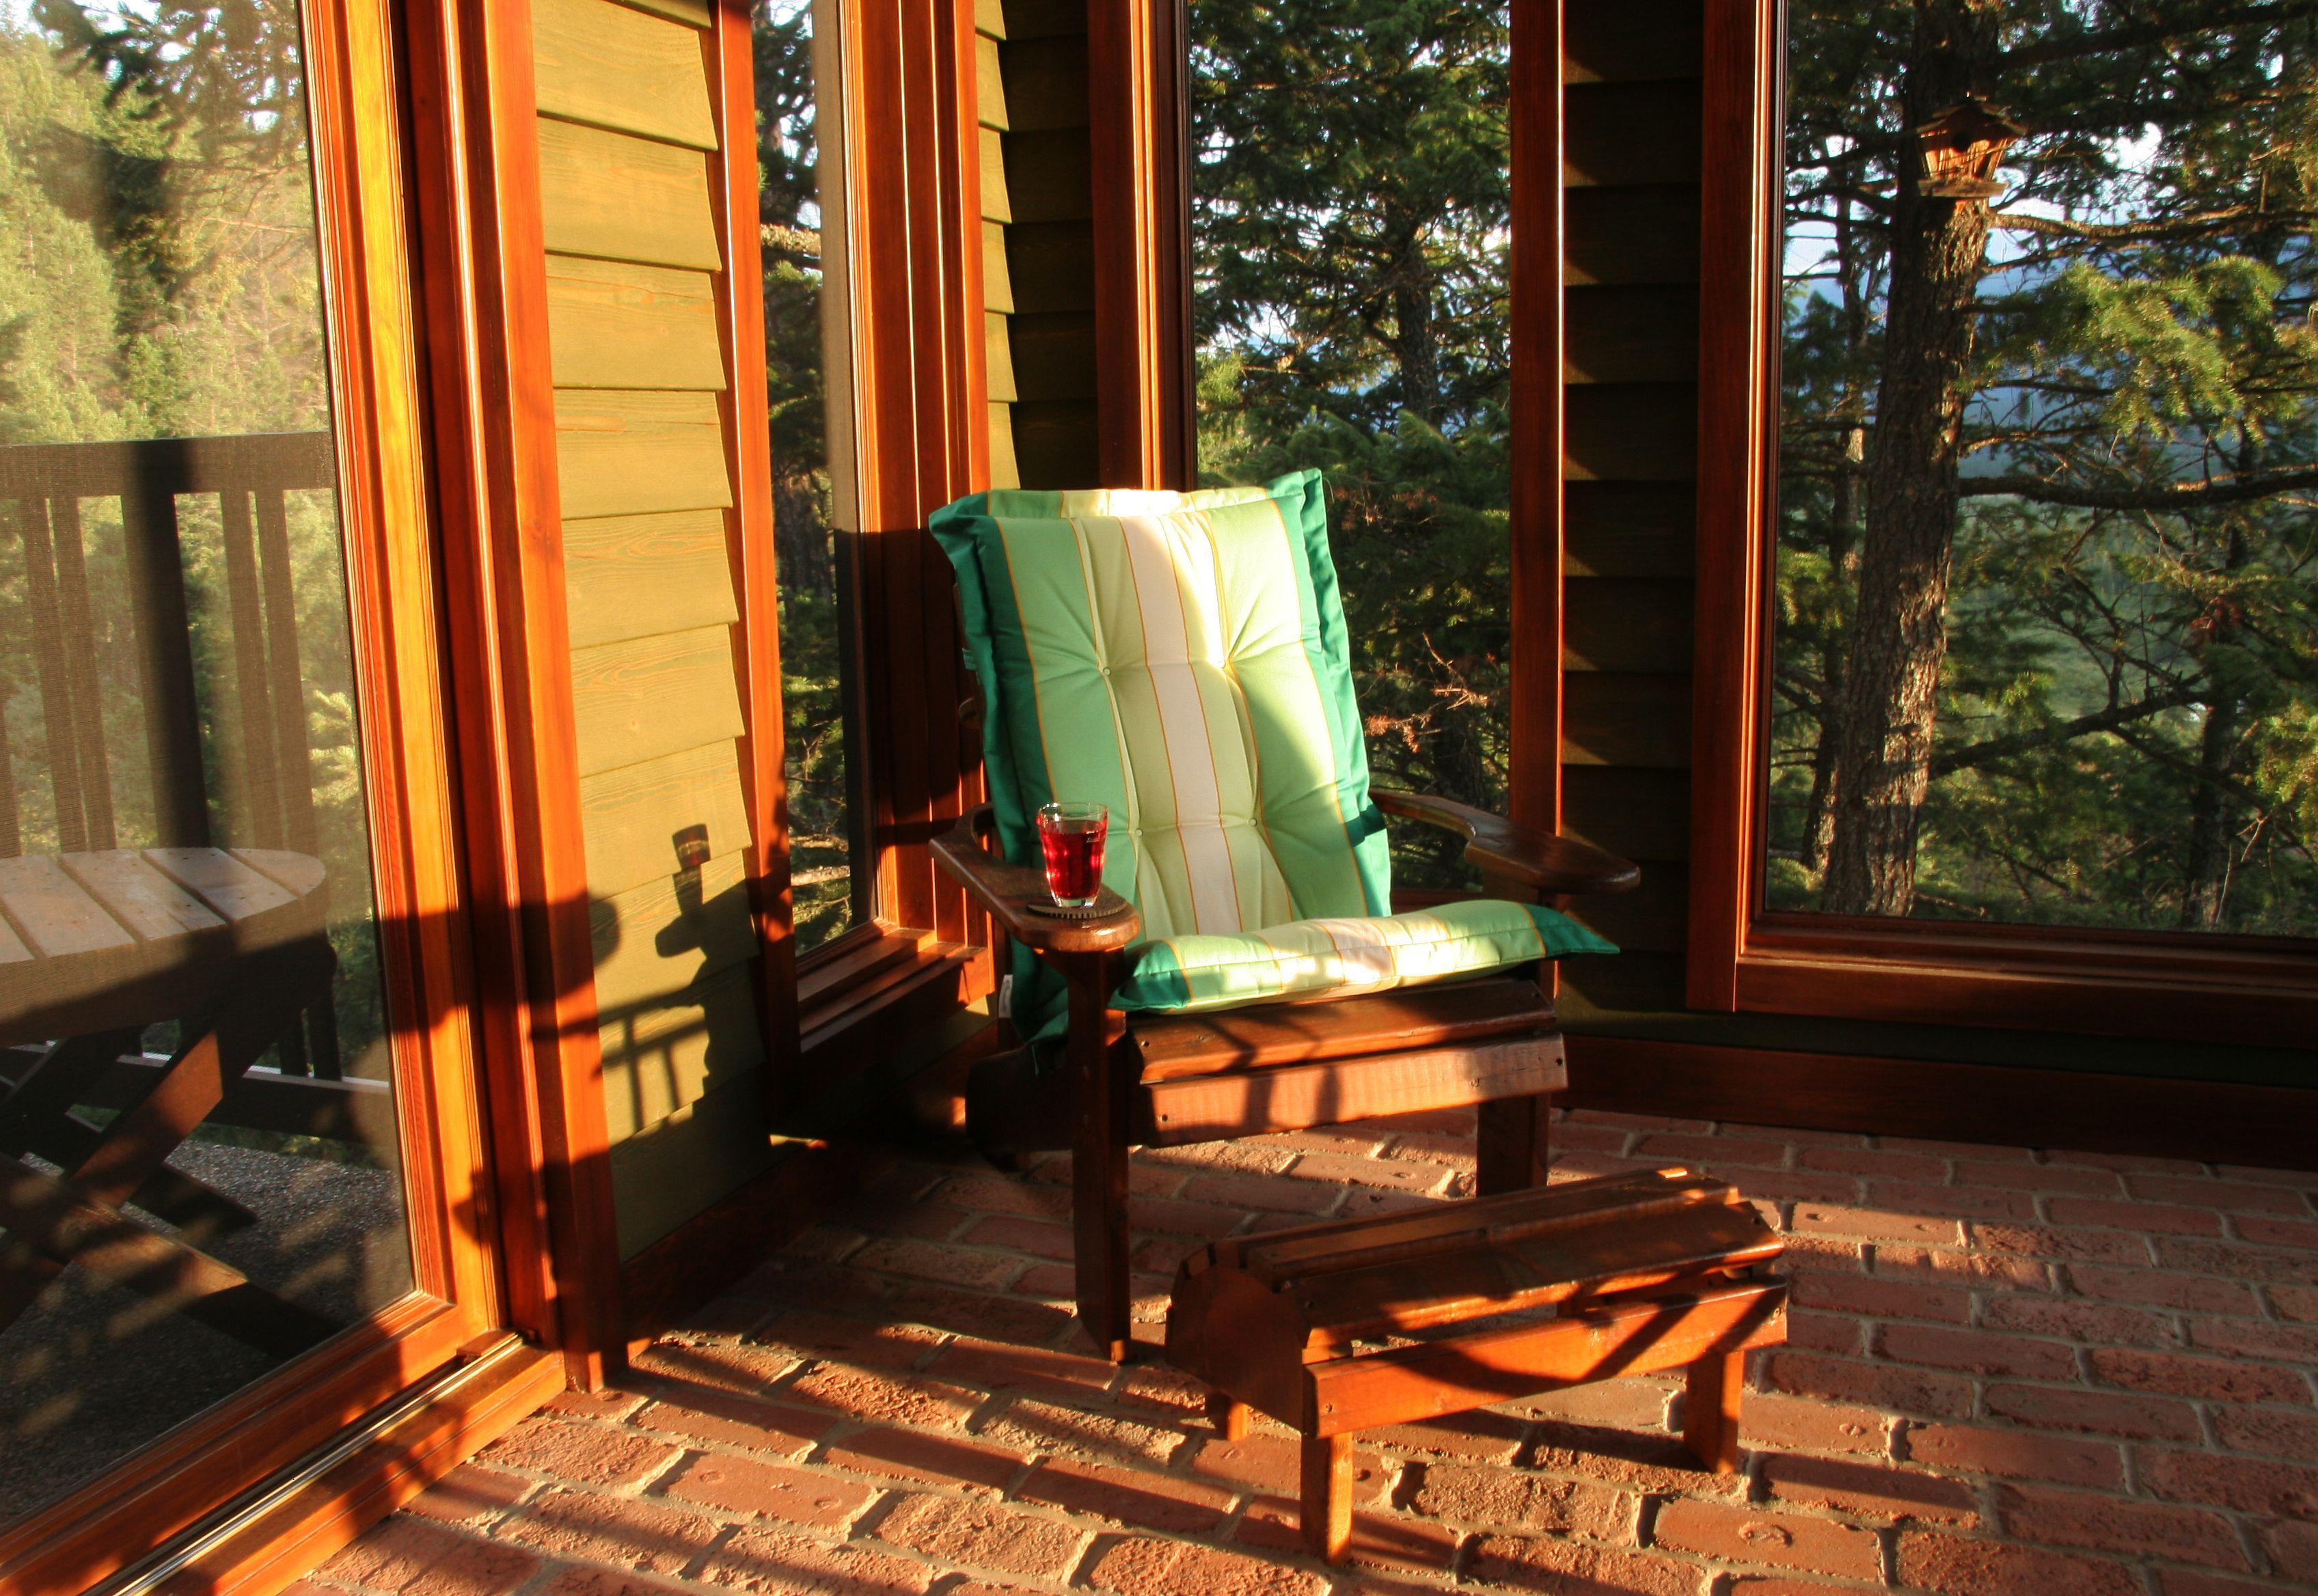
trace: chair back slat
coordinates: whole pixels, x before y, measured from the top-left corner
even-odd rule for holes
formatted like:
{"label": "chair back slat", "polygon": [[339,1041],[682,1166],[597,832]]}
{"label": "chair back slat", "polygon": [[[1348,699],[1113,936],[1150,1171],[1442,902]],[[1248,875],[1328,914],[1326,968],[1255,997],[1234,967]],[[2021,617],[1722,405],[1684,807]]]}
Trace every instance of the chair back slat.
{"label": "chair back slat", "polygon": [[63,852],[84,851],[88,844],[82,807],[78,740],[58,604],[48,500],[31,497],[18,502],[18,518],[31,648],[40,681],[43,723],[58,836]]}
{"label": "chair back slat", "polygon": [[85,831],[91,849],[112,849],[118,843],[96,653],[96,637],[90,598],[78,497],[67,492],[50,500],[61,638],[79,748],[78,773]]}
{"label": "chair back slat", "polygon": [[[266,649],[272,677],[273,739],[286,846],[296,851],[312,853],[317,847],[309,738],[297,628],[295,596],[286,525],[285,488],[291,485],[275,479],[256,484],[258,541],[262,562]],[[328,484],[302,481],[293,485],[311,487]]]}
{"label": "chair back slat", "polygon": [[235,485],[220,491],[220,522],[239,713],[235,745],[249,820],[248,832],[259,847],[276,848],[284,846],[275,724],[269,686],[265,629],[249,497],[247,489]]}

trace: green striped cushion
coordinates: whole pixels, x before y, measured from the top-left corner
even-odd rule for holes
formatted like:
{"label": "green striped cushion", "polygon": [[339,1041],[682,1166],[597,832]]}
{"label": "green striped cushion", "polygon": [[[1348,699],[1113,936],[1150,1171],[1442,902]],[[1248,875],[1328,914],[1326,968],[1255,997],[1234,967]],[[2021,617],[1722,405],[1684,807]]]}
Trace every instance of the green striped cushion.
{"label": "green striped cushion", "polygon": [[1185,1010],[1374,992],[1404,984],[1469,976],[1571,953],[1615,953],[1614,946],[1551,910],[1492,899],[1450,902],[1430,910],[1386,917],[1304,919],[1252,933],[1181,936],[1139,944],[1129,955],[1130,975],[1117,993],[1119,1005],[1128,1010]]}

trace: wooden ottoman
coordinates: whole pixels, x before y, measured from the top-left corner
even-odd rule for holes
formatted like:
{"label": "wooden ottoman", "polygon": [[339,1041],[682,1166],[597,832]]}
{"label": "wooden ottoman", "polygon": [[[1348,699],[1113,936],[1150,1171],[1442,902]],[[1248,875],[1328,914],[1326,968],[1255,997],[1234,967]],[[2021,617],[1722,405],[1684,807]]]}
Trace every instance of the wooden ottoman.
{"label": "wooden ottoman", "polygon": [[1618,1376],[1687,1367],[1684,1441],[1708,1468],[1735,1470],[1744,1349],[1773,1341],[1786,1286],[1762,1268],[1780,1255],[1782,1242],[1733,1186],[1679,1168],[1559,1184],[1388,1215],[1217,1242],[1183,1261],[1173,1289],[1165,1333],[1169,1360],[1210,1386],[1209,1412],[1227,1438],[1244,1436],[1251,1407],[1289,1425],[1303,1435],[1301,1520],[1307,1545],[1331,1562],[1342,1556],[1351,1529],[1352,1435],[1363,1429],[1421,1421]]}

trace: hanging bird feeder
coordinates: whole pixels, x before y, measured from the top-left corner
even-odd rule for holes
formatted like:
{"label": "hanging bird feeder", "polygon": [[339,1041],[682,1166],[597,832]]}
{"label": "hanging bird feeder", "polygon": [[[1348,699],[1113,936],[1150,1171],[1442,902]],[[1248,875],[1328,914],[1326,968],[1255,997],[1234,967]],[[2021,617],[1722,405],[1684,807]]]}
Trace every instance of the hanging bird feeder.
{"label": "hanging bird feeder", "polygon": [[1993,175],[2005,151],[2026,131],[2021,125],[1991,110],[1982,99],[1975,96],[1946,109],[1915,130],[1922,166],[1918,181],[1918,191],[1928,196],[1962,201],[1987,202],[2002,193],[2005,185]]}

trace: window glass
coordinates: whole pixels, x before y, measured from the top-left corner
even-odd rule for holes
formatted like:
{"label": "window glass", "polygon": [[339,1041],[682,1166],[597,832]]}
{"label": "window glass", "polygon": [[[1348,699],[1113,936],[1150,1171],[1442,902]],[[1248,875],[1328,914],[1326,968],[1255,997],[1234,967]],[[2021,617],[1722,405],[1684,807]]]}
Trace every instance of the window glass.
{"label": "window glass", "polygon": [[[1199,472],[1203,483],[1252,482],[1301,467],[1320,467],[1331,487],[1331,526],[1373,772],[1379,784],[1445,794],[1502,812],[1508,778],[1509,580],[1507,429],[1510,206],[1507,106],[1509,13],[1504,4],[1195,1],[1190,7],[1191,170]],[[1396,883],[1417,887],[1457,883],[1456,845],[1421,827],[1395,827]]]}
{"label": "window glass", "polygon": [[2318,25],[2299,11],[2212,23],[2195,7],[2158,7],[2170,27],[2103,0],[1913,4],[1793,0],[1788,10],[1783,353],[1766,899],[1771,907],[1878,916],[2308,936],[2318,933]]}
{"label": "window glass", "polygon": [[[372,883],[297,11],[284,0],[210,6],[0,2],[0,1522],[67,1493],[135,1448],[411,1287]],[[84,1242],[97,1235],[168,1267],[125,1275]]]}

